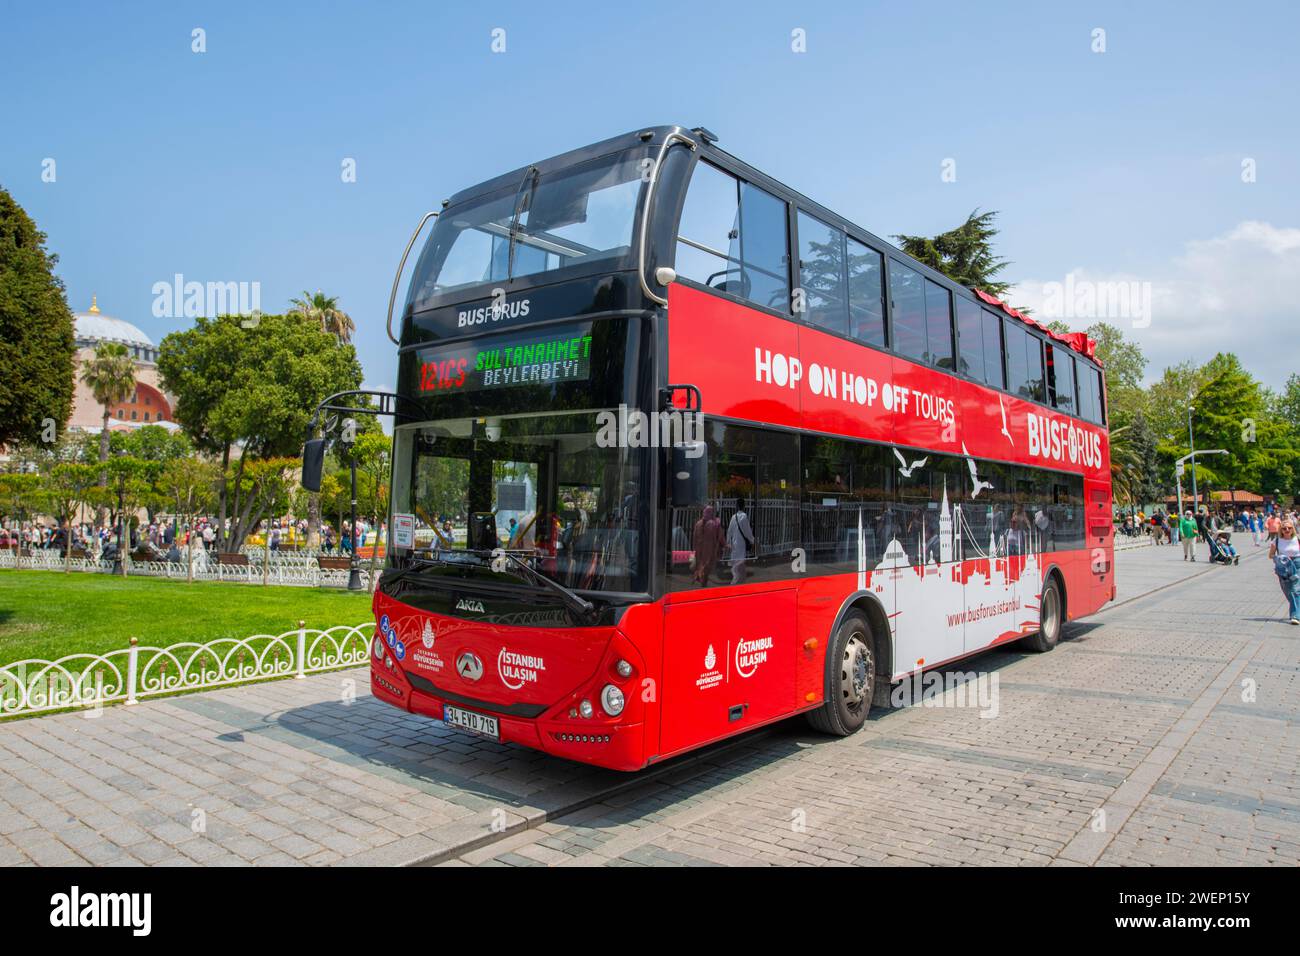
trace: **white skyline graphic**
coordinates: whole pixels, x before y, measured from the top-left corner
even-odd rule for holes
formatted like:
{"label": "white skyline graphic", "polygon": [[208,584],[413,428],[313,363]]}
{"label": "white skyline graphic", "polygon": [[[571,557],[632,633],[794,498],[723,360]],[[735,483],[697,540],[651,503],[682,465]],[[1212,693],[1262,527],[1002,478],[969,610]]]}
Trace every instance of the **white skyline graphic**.
{"label": "white skyline graphic", "polygon": [[1017,532],[1025,553],[1013,555],[1015,537],[1000,546],[991,530],[986,549],[976,543],[959,505],[950,505],[945,481],[936,534],[929,538],[924,514],[913,551],[925,562],[916,566],[898,537],[891,538],[875,568],[869,568],[861,512],[858,517],[857,582],[859,590],[871,590],[883,603],[889,615],[895,643],[895,679],[920,667],[936,664],[988,647],[1005,635],[1031,633],[1038,625],[1038,607],[1042,584],[1040,557],[1041,538],[1033,528]]}

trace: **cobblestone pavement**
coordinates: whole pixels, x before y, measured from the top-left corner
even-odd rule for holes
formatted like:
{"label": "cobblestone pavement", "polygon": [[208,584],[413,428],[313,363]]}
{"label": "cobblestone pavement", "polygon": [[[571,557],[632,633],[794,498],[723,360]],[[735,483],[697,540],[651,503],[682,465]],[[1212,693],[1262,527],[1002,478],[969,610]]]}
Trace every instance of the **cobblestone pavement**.
{"label": "cobblestone pavement", "polygon": [[1119,557],[1121,588],[1117,605],[1066,630],[1067,641],[1049,654],[989,653],[961,667],[999,676],[998,716],[984,719],[975,707],[909,707],[880,713],[857,736],[827,740],[788,722],[780,731],[707,767],[697,765],[446,862],[450,865],[978,864],[983,865],[1297,865],[1300,861],[1300,736],[1300,632],[1281,617],[1285,607],[1267,561],[1247,544],[1242,566],[1231,568],[1183,564],[1180,548],[1144,548]]}
{"label": "cobblestone pavement", "polygon": [[[373,701],[363,669],[108,708],[96,717],[73,713],[0,724],[0,864],[389,864],[431,861],[519,864],[793,862],[1298,862],[1300,795],[1296,789],[1297,630],[1275,622],[1283,603],[1265,561],[1253,557],[1237,569],[1186,565],[1173,548],[1145,548],[1117,556],[1121,605],[1067,631],[1072,640],[1043,658],[999,651],[964,667],[999,675],[999,718],[980,719],[975,709],[909,708],[885,712],[852,738],[829,741],[793,721],[638,775],[615,774],[472,738]],[[1254,701],[1243,701],[1239,684],[1246,677],[1258,682]],[[1098,807],[1105,810],[1106,829],[1095,834],[1089,826]]]}

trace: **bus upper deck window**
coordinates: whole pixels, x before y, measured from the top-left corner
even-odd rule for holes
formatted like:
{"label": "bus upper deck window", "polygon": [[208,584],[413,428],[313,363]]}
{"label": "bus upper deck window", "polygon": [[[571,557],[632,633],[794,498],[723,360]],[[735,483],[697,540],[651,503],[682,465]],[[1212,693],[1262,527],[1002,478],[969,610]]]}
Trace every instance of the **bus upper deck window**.
{"label": "bus upper deck window", "polygon": [[850,319],[850,334],[859,341],[880,347],[886,345],[885,334],[883,290],[883,257],[881,253],[852,238],[847,238],[847,260]]}
{"label": "bus upper deck window", "polygon": [[789,311],[789,293],[787,271],[788,239],[784,203],[770,194],[702,161],[693,173],[680,222],[675,268],[679,276],[779,311]]}

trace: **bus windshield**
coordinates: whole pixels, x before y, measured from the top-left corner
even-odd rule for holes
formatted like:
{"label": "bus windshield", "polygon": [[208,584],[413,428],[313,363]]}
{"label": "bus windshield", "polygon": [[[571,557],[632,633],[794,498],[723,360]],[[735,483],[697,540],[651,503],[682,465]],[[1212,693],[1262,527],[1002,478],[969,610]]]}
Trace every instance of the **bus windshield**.
{"label": "bus windshield", "polygon": [[599,446],[597,414],[589,412],[443,420],[395,429],[393,507],[395,515],[407,516],[414,529],[409,549],[394,541],[394,556],[487,560],[498,547],[516,554],[535,571],[568,588],[581,591],[643,592],[647,589],[644,553],[648,513],[643,492],[643,450]]}
{"label": "bus windshield", "polygon": [[516,185],[468,199],[443,210],[413,273],[408,304],[417,310],[429,299],[465,287],[543,273],[597,261],[610,270],[630,254],[647,149],[636,148],[542,175],[530,166]]}

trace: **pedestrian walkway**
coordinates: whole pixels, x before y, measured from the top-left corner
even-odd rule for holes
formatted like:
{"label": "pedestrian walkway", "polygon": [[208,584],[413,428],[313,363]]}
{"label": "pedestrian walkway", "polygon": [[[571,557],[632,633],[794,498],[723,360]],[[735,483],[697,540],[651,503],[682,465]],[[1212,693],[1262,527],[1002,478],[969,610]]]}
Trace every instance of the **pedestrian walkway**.
{"label": "pedestrian walkway", "polygon": [[[1265,560],[1247,560],[1238,569],[1184,565],[1177,549],[1151,548],[1117,556],[1118,607],[1068,629],[1073,638],[1050,655],[988,654],[968,666],[1000,675],[1000,716],[988,721],[972,710],[912,708],[884,713],[857,736],[837,741],[806,732],[798,720],[638,775],[612,773],[463,735],[373,701],[364,669],[108,708],[97,715],[71,713],[0,724],[0,864],[391,864],[438,861],[517,863],[772,862],[1139,861],[1295,862],[1300,796],[1296,791],[1297,641],[1300,631],[1272,621],[1283,605]],[[1080,839],[1098,808],[1107,810],[1108,840]],[[1254,679],[1255,700],[1240,700],[1239,682]]]}
{"label": "pedestrian walkway", "polygon": [[[989,654],[963,667],[999,675],[999,713],[992,719],[969,707],[912,707],[880,714],[854,737],[830,740],[803,731],[795,724],[710,768],[693,768],[676,779],[660,780],[448,861],[446,865],[714,865],[737,864],[872,865],[1297,865],[1300,861],[1300,736],[1300,631],[1279,618],[1284,606],[1267,561],[1252,553],[1237,567],[1183,565],[1180,548],[1138,551],[1149,563],[1138,569],[1121,563],[1121,605],[1067,629],[1067,641],[1049,655]],[[1136,588],[1161,589],[1139,598]]]}

